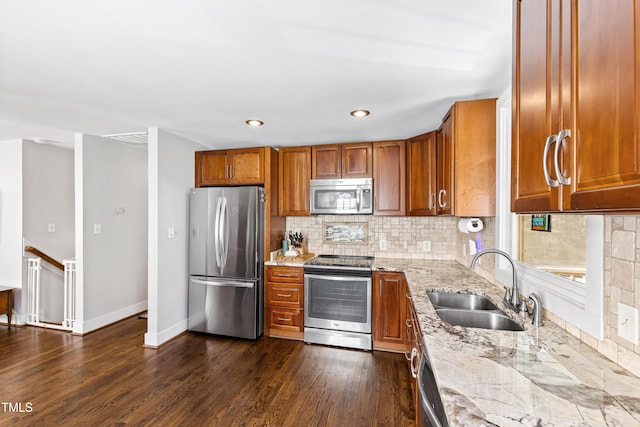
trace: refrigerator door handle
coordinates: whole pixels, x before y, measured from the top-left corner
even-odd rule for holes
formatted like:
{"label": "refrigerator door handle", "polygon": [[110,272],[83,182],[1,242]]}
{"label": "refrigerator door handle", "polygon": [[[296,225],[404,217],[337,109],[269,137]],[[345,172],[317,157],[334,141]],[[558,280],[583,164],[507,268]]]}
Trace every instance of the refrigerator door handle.
{"label": "refrigerator door handle", "polygon": [[215,219],[214,230],[214,238],[216,257],[216,263],[217,267],[222,267],[222,261],[221,252],[222,248],[221,241],[221,231],[220,226],[221,222],[221,218],[222,198],[218,196],[217,202]]}
{"label": "refrigerator door handle", "polygon": [[226,197],[223,197],[222,204],[221,212],[223,215],[223,220],[221,224],[221,245],[223,248],[221,258],[221,266],[225,266],[227,261],[228,249],[229,244],[229,240],[228,211],[228,202]]}
{"label": "refrigerator door handle", "polygon": [[254,282],[250,282],[228,281],[210,281],[195,279],[191,279],[192,283],[211,286],[227,287],[246,288],[254,288]]}

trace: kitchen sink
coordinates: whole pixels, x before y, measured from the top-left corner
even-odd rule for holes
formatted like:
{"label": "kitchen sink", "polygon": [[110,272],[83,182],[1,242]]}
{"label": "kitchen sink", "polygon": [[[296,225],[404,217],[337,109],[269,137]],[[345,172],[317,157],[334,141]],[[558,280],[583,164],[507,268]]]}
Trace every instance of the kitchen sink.
{"label": "kitchen sink", "polygon": [[462,309],[436,308],[436,312],[441,319],[446,322],[456,326],[460,326],[487,329],[495,330],[522,331],[525,329],[518,323],[499,310],[474,310]]}
{"label": "kitchen sink", "polygon": [[498,310],[498,307],[490,300],[482,296],[470,294],[463,294],[451,292],[428,292],[428,295],[435,309],[443,308],[447,308],[469,310]]}

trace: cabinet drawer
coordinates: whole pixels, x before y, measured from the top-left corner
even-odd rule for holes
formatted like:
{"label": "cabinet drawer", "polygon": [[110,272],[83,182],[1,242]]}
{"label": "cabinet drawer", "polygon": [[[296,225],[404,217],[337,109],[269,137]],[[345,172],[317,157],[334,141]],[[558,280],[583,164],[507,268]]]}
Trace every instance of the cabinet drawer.
{"label": "cabinet drawer", "polygon": [[265,273],[265,281],[268,282],[293,283],[299,284],[303,284],[304,277],[303,268],[301,267],[279,267],[267,266]]}
{"label": "cabinet drawer", "polygon": [[279,329],[303,332],[303,316],[304,311],[300,309],[286,308],[279,308],[269,307],[267,310],[269,314],[270,329]]}
{"label": "cabinet drawer", "polygon": [[271,283],[267,283],[267,305],[274,306],[282,306],[299,308],[303,308],[303,290],[302,285],[293,285]]}

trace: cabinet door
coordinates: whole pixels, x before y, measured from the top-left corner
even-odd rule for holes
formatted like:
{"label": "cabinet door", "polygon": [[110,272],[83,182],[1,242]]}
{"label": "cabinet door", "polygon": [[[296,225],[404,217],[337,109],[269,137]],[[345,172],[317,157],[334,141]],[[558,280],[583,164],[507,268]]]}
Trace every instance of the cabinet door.
{"label": "cabinet door", "polygon": [[310,210],[309,206],[310,191],[311,147],[307,146],[302,146],[298,147],[284,147],[279,149],[279,166],[280,170],[279,189],[279,216],[310,216]]}
{"label": "cabinet door", "polygon": [[407,147],[406,151],[407,159],[407,177],[406,181],[407,191],[407,214],[411,216],[427,216],[436,215],[436,132],[431,132],[413,138],[407,141]]}
{"label": "cabinet door", "polygon": [[372,178],[372,143],[354,143],[352,144],[344,144],[341,146],[342,150],[342,165],[341,169],[342,173],[342,178]]}
{"label": "cabinet door", "polygon": [[264,183],[264,148],[255,148],[231,150],[228,151],[229,175],[230,182],[237,184],[260,184]]}
{"label": "cabinet door", "polygon": [[374,215],[400,216],[404,216],[406,211],[405,192],[405,181],[406,177],[405,170],[406,164],[405,141],[386,141],[373,143],[374,193],[375,197],[374,210]]}
{"label": "cabinet door", "polygon": [[574,87],[573,106],[568,110],[575,113],[574,124],[571,135],[562,145],[564,159],[569,159],[562,169],[572,182],[563,188],[563,207],[567,209],[592,210],[617,209],[640,209],[640,150],[639,115],[640,85],[637,78],[640,62],[640,8],[639,1],[608,1],[582,0],[573,2],[573,29],[571,49],[566,48],[562,51],[565,56],[575,58],[572,85],[562,85],[569,90]]}
{"label": "cabinet door", "polygon": [[438,215],[452,215],[453,197],[454,168],[453,161],[453,117],[452,110],[445,118],[441,127],[436,136],[437,140],[436,154],[437,160],[437,179],[436,210]]}
{"label": "cabinet door", "polygon": [[562,37],[560,15],[560,1],[523,0],[515,2],[516,8],[514,12],[515,25],[514,42],[515,49],[513,83],[512,173],[511,206],[514,212],[559,210],[559,199],[558,188],[549,186],[545,180],[544,167],[548,170],[551,179],[556,180],[553,164],[553,154],[555,147],[550,139],[547,157],[543,159],[546,144],[549,137],[556,134],[561,130],[560,115],[561,90],[560,61],[560,47]]}
{"label": "cabinet door", "polygon": [[314,146],[312,146],[312,179],[341,179],[341,174],[342,163],[341,156],[341,146],[338,144]]}
{"label": "cabinet door", "polygon": [[378,348],[405,351],[407,344],[406,328],[407,310],[407,287],[403,273],[384,273],[376,272],[374,275],[373,304],[374,316],[373,333],[374,347]]}
{"label": "cabinet door", "polygon": [[228,175],[227,160],[227,150],[218,150],[214,151],[195,152],[196,187],[206,186],[221,185],[226,184]]}

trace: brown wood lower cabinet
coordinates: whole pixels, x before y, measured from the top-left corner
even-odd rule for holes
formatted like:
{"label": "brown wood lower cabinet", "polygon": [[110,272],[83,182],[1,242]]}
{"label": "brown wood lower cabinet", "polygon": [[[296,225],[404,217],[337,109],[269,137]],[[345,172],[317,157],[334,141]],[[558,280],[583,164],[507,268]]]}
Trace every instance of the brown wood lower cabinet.
{"label": "brown wood lower cabinet", "polygon": [[422,335],[418,319],[413,302],[407,292],[407,309],[408,317],[406,323],[406,329],[408,345],[408,352],[407,356],[409,368],[410,381],[412,389],[416,421],[416,426],[423,426],[420,414],[419,407],[420,403],[419,399],[418,380],[418,369],[423,350],[422,343]]}
{"label": "brown wood lower cabinet", "polygon": [[265,335],[276,337],[303,339],[304,335],[304,305],[303,282],[304,276],[302,267],[265,266]]}
{"label": "brown wood lower cabinet", "polygon": [[407,287],[404,273],[393,273],[376,271],[373,275],[372,291],[373,319],[373,345],[375,349],[398,351],[406,351],[407,343],[406,325],[407,313]]}

